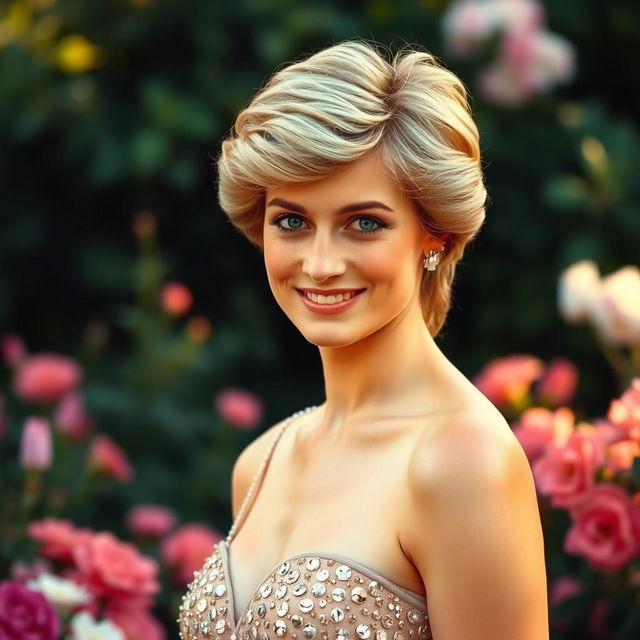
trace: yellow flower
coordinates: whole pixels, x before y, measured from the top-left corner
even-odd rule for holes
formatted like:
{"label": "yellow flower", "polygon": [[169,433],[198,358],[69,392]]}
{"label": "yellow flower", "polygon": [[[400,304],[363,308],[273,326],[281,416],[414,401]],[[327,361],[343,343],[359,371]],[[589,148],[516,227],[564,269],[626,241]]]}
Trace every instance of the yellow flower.
{"label": "yellow flower", "polygon": [[65,36],[59,43],[56,52],[56,62],[59,68],[68,73],[81,73],[98,66],[104,61],[104,53],[101,48],[89,42],[84,36],[77,34]]}

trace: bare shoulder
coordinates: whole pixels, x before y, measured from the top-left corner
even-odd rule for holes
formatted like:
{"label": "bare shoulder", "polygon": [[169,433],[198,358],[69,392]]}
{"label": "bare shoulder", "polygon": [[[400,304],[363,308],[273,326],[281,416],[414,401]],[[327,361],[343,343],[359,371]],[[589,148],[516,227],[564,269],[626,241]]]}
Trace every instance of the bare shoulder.
{"label": "bare shoulder", "polygon": [[232,516],[234,520],[245,498],[251,483],[260,465],[267,453],[273,441],[286,419],[283,419],[265,430],[249,443],[239,454],[234,464],[232,472]]}
{"label": "bare shoulder", "polygon": [[409,480],[413,489],[418,490],[438,491],[455,490],[456,484],[475,479],[477,474],[487,479],[506,473],[515,465],[528,472],[529,466],[525,453],[510,426],[500,412],[489,402],[475,401],[446,416],[436,432],[425,429],[417,441],[409,465]]}
{"label": "bare shoulder", "polygon": [[434,637],[506,640],[542,640],[549,637],[546,573],[543,536],[533,476],[525,453],[504,417],[491,405],[480,401],[447,416],[436,433],[425,432],[417,441],[408,468],[409,521],[406,552],[423,579],[429,605],[430,620]]}

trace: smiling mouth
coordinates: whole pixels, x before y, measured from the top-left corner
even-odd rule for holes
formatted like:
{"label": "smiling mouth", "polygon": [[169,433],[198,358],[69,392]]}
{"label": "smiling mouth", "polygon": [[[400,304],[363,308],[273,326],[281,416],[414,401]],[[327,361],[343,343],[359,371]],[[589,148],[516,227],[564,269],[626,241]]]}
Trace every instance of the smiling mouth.
{"label": "smiling mouth", "polygon": [[318,304],[325,304],[330,305],[349,300],[363,292],[366,289],[361,289],[330,295],[324,295],[298,289],[297,288],[298,293],[302,296]]}

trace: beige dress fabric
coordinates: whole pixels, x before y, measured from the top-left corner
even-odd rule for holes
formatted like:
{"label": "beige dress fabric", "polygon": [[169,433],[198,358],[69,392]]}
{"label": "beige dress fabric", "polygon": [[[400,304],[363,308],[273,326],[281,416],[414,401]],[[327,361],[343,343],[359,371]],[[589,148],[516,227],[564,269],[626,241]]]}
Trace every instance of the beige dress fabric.
{"label": "beige dress fabric", "polygon": [[[229,561],[229,544],[233,538],[228,543],[223,539],[216,544],[200,571],[194,572],[194,579],[188,586],[179,609],[178,625],[180,640],[276,640],[280,638],[291,640],[428,640],[432,639],[425,597],[395,583],[374,570],[348,558],[331,552],[309,551],[289,557],[271,570],[257,586],[244,611],[237,611]],[[284,427],[277,435],[262,472],[264,476],[277,442],[285,431]]]}

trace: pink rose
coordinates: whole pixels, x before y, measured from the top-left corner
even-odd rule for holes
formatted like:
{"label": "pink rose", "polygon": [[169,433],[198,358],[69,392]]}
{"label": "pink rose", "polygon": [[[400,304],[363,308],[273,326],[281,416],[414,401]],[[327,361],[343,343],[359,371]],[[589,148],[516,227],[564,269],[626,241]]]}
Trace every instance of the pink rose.
{"label": "pink rose", "polygon": [[536,385],[536,390],[542,400],[553,406],[565,405],[571,402],[576,390],[578,377],[578,370],[567,358],[556,357],[549,364],[543,376]]}
{"label": "pink rose", "polygon": [[155,594],[160,588],[157,580],[158,566],[154,560],[140,554],[137,548],[131,544],[121,541],[108,531],[95,534],[73,549],[73,554],[77,567],[84,579],[85,583],[93,594],[115,598],[129,598],[133,596],[143,596]]}
{"label": "pink rose", "polygon": [[533,465],[532,469],[535,480],[541,494],[550,496],[552,505],[556,507],[568,507],[575,506],[582,502],[593,485],[595,472],[604,463],[604,448],[598,440],[577,432],[571,435],[564,446],[550,445]]}
{"label": "pink rose", "polygon": [[442,23],[446,48],[448,54],[454,57],[465,57],[472,53],[487,39],[494,33],[498,26],[497,16],[492,6],[485,2],[481,3],[474,0],[464,0],[450,4],[444,16]]}
{"label": "pink rose", "polygon": [[146,504],[140,504],[130,509],[126,517],[127,526],[135,535],[143,537],[161,537],[167,534],[174,526],[177,519],[175,513],[168,508],[160,505]]}
{"label": "pink rose", "polygon": [[98,435],[93,438],[90,447],[87,462],[89,468],[95,470],[100,473],[113,477],[122,483],[130,482],[134,474],[133,469],[121,448],[109,437],[105,435]]}
{"label": "pink rose", "polygon": [[30,590],[21,583],[7,581],[0,583],[0,640],[57,640],[61,625],[55,610],[42,593]]}
{"label": "pink rose", "polygon": [[554,411],[539,407],[533,407],[524,411],[519,421],[513,425],[512,429],[523,448],[530,463],[535,462],[544,452],[547,446],[551,444],[562,445],[567,441],[574,429],[574,413],[566,407],[561,407]]}
{"label": "pink rose", "polygon": [[233,388],[228,388],[216,394],[215,401],[215,406],[218,413],[222,419],[231,424],[242,429],[253,429],[261,421],[263,414],[263,405],[259,397],[252,393],[241,389]]}
{"label": "pink rose", "polygon": [[640,441],[640,378],[637,377],[632,380],[630,385],[620,398],[611,401],[607,416],[611,422],[626,432],[628,437]]}
{"label": "pink rose", "polygon": [[557,578],[552,585],[550,591],[549,603],[551,607],[555,607],[565,600],[574,597],[582,592],[582,587],[580,582],[570,575],[565,575]]}
{"label": "pink rose", "polygon": [[25,583],[30,580],[37,579],[40,574],[45,573],[53,573],[54,571],[51,562],[45,558],[36,557],[30,565],[27,565],[16,560],[10,567],[10,580]]}
{"label": "pink rose", "polygon": [[158,621],[147,609],[129,605],[126,601],[118,600],[111,600],[107,605],[104,613],[105,617],[119,627],[124,633],[126,640],[166,640],[166,632],[162,626]]}
{"label": "pink rose", "polygon": [[528,392],[533,381],[542,374],[544,366],[541,360],[526,354],[514,354],[505,357],[493,360],[483,368],[473,381],[477,388],[495,405],[501,406],[510,404],[516,406]]}
{"label": "pink rose", "polygon": [[606,467],[608,473],[613,474],[620,472],[630,471],[635,457],[640,457],[640,442],[628,439],[616,442],[608,446],[606,453],[607,458]]}
{"label": "pink rose", "polygon": [[78,385],[82,376],[80,368],[74,360],[51,353],[41,353],[26,358],[18,369],[14,381],[14,391],[20,399],[27,402],[42,403],[48,403],[57,402],[60,398]]}
{"label": "pink rose", "polygon": [[596,569],[609,572],[621,570],[640,552],[640,509],[622,487],[609,483],[604,483],[593,487],[581,504],[570,510],[573,523],[567,534],[564,544],[564,550],[568,553],[584,556]]}
{"label": "pink rose", "polygon": [[52,446],[51,435],[48,423],[46,419],[38,417],[31,417],[27,419],[22,432],[20,448],[20,460],[23,468],[27,469],[44,470],[51,466],[52,460]]}
{"label": "pink rose", "polygon": [[54,559],[69,563],[73,562],[73,549],[92,536],[93,532],[89,529],[83,528],[76,528],[70,521],[48,517],[41,520],[31,522],[28,527],[27,532],[30,538],[43,544],[39,553],[48,558]]}
{"label": "pink rose", "polygon": [[212,529],[204,525],[198,524],[188,524],[181,527],[166,538],[161,545],[161,554],[165,564],[175,569],[174,580],[181,585],[187,585],[193,578],[194,571],[201,569],[205,560],[213,551],[214,547],[223,537]]}
{"label": "pink rose", "polygon": [[84,398],[80,392],[74,390],[64,396],[60,401],[56,410],[55,417],[55,423],[57,430],[72,439],[77,440],[83,440],[91,430],[93,426],[93,422],[90,416],[85,413],[84,406]]}
{"label": "pink rose", "polygon": [[17,334],[10,333],[2,336],[0,349],[1,349],[3,358],[8,367],[14,367],[19,366],[26,354],[26,347],[21,337]]}
{"label": "pink rose", "polygon": [[164,311],[171,315],[180,316],[188,312],[192,306],[193,302],[193,297],[189,289],[181,283],[177,282],[169,282],[162,287],[161,294],[161,305]]}

